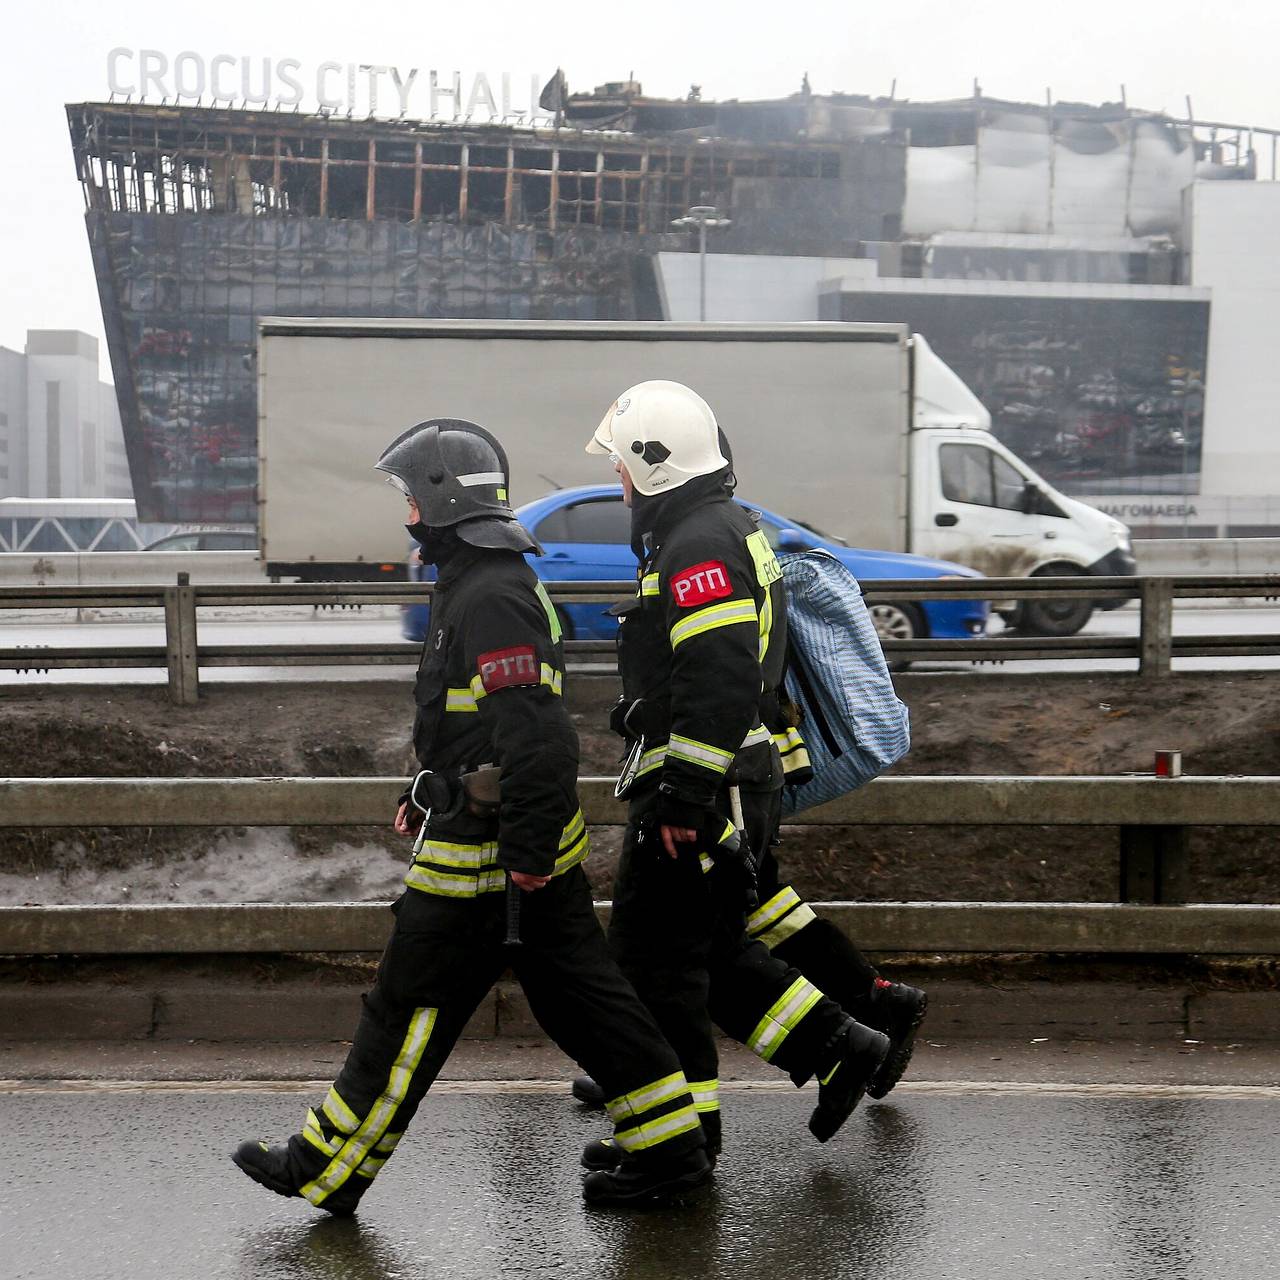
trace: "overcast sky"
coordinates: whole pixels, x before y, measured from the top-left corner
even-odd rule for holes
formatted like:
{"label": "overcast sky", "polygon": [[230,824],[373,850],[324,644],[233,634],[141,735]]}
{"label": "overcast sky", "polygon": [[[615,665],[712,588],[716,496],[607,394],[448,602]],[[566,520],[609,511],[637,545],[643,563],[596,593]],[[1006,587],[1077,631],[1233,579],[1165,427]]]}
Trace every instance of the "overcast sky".
{"label": "overcast sky", "polygon": [[562,65],[575,92],[634,73],[648,94],[681,96],[696,82],[707,99],[774,97],[796,91],[806,71],[814,92],[888,93],[919,100],[966,96],[976,78],[987,95],[1042,102],[1047,87],[1058,100],[1117,101],[1123,83],[1131,106],[1182,114],[1189,94],[1197,117],[1280,128],[1280,97],[1274,63],[1280,49],[1280,2],[1248,0],[1214,8],[1196,0],[1085,0],[1051,5],[1039,0],[888,0],[800,0],[771,4],[742,0],[733,5],[651,0],[633,4],[535,3],[406,4],[372,0],[311,0],[307,5],[260,0],[212,0],[197,7],[156,0],[37,0],[5,6],[0,34],[0,344],[21,351],[27,328],[79,328],[102,338],[101,319],[63,108],[67,102],[106,100],[108,51],[115,47],[178,52],[298,59],[311,74],[322,61],[377,63],[471,77],[513,72],[517,84]]}

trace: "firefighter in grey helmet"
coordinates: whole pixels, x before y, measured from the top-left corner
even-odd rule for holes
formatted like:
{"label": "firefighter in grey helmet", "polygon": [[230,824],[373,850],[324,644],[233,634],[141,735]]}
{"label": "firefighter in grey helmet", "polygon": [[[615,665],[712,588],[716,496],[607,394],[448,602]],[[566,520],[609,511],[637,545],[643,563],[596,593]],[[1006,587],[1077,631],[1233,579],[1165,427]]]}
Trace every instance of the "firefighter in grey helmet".
{"label": "firefighter in grey helmet", "polygon": [[470,1017],[508,965],[523,984],[533,1011],[552,1038],[600,1082],[615,1120],[613,1139],[623,1157],[616,1167],[590,1174],[582,1184],[586,1201],[603,1205],[651,1204],[701,1185],[712,1175],[701,1124],[677,1056],[618,969],[599,925],[583,868],[589,840],[576,792],[579,743],[563,702],[564,652],[557,615],[523,554],[538,549],[510,506],[507,459],[498,441],[482,427],[457,419],[432,419],[398,436],[375,464],[409,501],[409,531],[438,572],[415,689],[414,748],[422,769],[399,802],[394,829],[416,840],[390,937],[345,1063],[333,1085],[286,1144],[245,1141],[232,1158],[255,1181],[284,1196],[298,1196],[334,1214],[351,1214],[398,1143]]}
{"label": "firefighter in grey helmet", "polygon": [[418,517],[408,529],[420,541],[426,531],[452,530],[463,541],[475,547],[522,552],[538,550],[536,542],[518,521],[509,500],[509,465],[504,449],[495,436],[477,424],[455,419],[434,419],[407,429],[386,448],[374,466],[417,507]]}

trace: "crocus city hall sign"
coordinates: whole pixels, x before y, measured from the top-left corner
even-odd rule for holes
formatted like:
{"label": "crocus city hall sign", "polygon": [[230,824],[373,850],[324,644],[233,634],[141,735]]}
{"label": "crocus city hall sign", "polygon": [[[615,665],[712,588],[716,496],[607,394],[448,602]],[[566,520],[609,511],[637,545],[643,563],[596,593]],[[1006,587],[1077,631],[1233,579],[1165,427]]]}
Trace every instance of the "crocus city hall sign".
{"label": "crocus city hall sign", "polygon": [[481,72],[465,78],[461,72],[420,71],[381,64],[324,61],[310,69],[297,59],[219,54],[208,57],[186,50],[171,57],[158,50],[115,48],[107,54],[107,74],[110,93],[132,99],[199,103],[207,99],[215,106],[257,109],[297,109],[313,104],[322,112],[355,115],[487,120],[537,120],[551,117],[538,103],[542,78],[538,74],[516,77],[506,71],[493,79]]}

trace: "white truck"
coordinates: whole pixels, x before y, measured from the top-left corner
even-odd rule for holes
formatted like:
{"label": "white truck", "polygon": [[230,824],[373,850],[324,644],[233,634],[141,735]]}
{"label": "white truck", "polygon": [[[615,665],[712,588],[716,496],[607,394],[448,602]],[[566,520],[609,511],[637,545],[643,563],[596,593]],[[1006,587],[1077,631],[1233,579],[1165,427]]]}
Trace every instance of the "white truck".
{"label": "white truck", "polygon": [[[837,323],[714,324],[266,318],[259,323],[260,550],[269,572],[313,578],[384,577],[403,561],[406,541],[396,532],[396,497],[370,467],[396,432],[429,417],[458,417],[495,430],[510,454],[513,502],[527,501],[551,488],[605,480],[599,459],[583,454],[583,444],[611,402],[630,384],[654,377],[686,382],[707,398],[732,443],[741,493],[855,546],[921,554],[961,562],[992,576],[1133,574],[1135,565],[1125,525],[1056,491],[990,434],[990,415],[965,384],[904,326]],[[999,605],[1007,621],[1041,634],[1071,635],[1088,621],[1091,601]]]}

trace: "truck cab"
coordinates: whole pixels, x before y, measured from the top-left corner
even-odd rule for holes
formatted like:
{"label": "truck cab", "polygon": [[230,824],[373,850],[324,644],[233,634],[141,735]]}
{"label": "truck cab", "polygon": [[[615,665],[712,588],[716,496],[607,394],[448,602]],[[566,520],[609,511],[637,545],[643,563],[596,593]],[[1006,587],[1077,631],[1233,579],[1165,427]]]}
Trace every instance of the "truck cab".
{"label": "truck cab", "polygon": [[[994,577],[1132,575],[1136,568],[1127,526],[1092,507],[1060,493],[991,434],[990,414],[960,378],[933,353],[921,335],[912,335],[913,412],[910,436],[910,544],[912,552],[957,561]],[[1082,629],[1094,610],[1093,602],[1086,600],[997,603],[996,608],[1008,624],[1040,635],[1070,635]]]}

